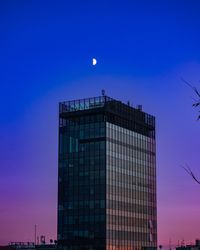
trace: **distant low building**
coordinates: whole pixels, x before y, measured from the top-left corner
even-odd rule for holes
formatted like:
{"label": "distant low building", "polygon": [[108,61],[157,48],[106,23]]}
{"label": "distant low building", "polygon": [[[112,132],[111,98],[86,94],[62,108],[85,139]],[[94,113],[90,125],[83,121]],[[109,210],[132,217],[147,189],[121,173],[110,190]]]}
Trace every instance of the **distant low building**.
{"label": "distant low building", "polygon": [[10,244],[6,246],[0,246],[0,250],[55,250],[57,249],[57,245],[55,244],[40,244],[36,245],[32,242],[10,242],[12,243],[8,243]]}
{"label": "distant low building", "polygon": [[176,250],[200,250],[200,239],[196,239],[195,244],[196,245],[189,245],[176,247]]}
{"label": "distant low building", "polygon": [[11,247],[6,245],[7,246],[0,246],[0,250],[12,250],[12,248]]}
{"label": "distant low building", "polygon": [[10,242],[9,245],[11,249],[24,250],[33,250],[35,249],[35,245],[34,242]]}
{"label": "distant low building", "polygon": [[55,244],[41,244],[39,245],[35,245],[35,250],[56,250],[57,249],[57,245]]}

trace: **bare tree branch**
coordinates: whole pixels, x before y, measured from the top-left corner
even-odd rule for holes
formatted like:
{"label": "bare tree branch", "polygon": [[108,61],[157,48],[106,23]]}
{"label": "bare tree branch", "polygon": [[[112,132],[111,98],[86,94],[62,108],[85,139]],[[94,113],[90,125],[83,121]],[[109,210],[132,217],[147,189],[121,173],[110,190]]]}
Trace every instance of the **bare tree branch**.
{"label": "bare tree branch", "polygon": [[196,177],[192,171],[189,166],[186,165],[186,167],[182,166],[182,167],[193,179],[193,180],[199,184],[200,184],[200,180],[196,178]]}
{"label": "bare tree branch", "polygon": [[[200,94],[196,87],[193,86],[187,81],[183,78],[181,76],[181,80],[191,88],[196,94],[198,98],[197,100],[193,98],[193,100],[196,102],[191,105],[196,108],[197,107],[199,106],[200,108]],[[197,120],[199,120],[200,119],[200,115],[198,115]]]}
{"label": "bare tree branch", "polygon": [[187,81],[181,77],[181,80],[185,83],[191,88],[193,89],[193,90],[198,96],[200,99],[200,94],[196,87],[193,86]]}
{"label": "bare tree branch", "polygon": [[[200,107],[200,94],[196,87],[192,86],[192,84],[191,84],[187,81],[181,77],[181,80],[186,84],[194,91],[198,98],[198,99],[191,98],[196,102],[191,105],[196,108],[196,107]],[[190,167],[186,164],[186,166],[182,166],[182,167],[187,173],[188,174],[189,174],[196,183],[200,184],[200,179],[197,178],[194,174]],[[197,120],[200,120],[200,113],[197,118]],[[200,110],[198,111],[199,113],[200,111]]]}

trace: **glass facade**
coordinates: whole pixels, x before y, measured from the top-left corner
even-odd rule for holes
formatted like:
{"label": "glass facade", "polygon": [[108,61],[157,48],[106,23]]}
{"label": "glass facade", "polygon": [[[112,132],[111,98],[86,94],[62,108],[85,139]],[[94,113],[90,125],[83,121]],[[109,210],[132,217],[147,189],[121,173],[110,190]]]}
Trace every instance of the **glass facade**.
{"label": "glass facade", "polygon": [[156,247],[157,236],[156,223],[156,191],[155,154],[155,140],[127,129],[115,125],[110,123],[106,123],[106,235],[107,250],[112,250],[116,249],[125,250],[138,249]]}
{"label": "glass facade", "polygon": [[97,250],[108,250],[151,249],[155,248],[157,243],[156,200],[156,178],[155,155],[155,121],[154,117],[147,114],[106,96],[91,98],[60,103],[59,108],[59,158],[58,181],[58,245],[67,250],[80,250],[84,249]]}

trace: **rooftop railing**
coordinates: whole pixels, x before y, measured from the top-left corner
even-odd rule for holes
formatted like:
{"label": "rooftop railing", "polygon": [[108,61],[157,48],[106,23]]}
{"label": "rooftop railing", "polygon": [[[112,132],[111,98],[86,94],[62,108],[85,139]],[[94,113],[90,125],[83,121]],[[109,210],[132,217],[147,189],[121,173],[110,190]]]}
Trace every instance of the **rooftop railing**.
{"label": "rooftop railing", "polygon": [[90,98],[82,99],[70,101],[65,101],[60,103],[60,112],[71,112],[75,111],[84,110],[92,109],[102,107],[104,106],[106,102],[110,101],[114,101],[115,100],[107,96],[98,96],[100,97],[96,97]]}
{"label": "rooftop railing", "polygon": [[[104,107],[107,103],[112,103],[111,109],[116,110],[125,116],[127,115],[125,114],[131,114],[131,112],[141,113],[142,117],[141,120],[150,126],[155,126],[155,120],[154,116],[148,114],[142,111],[140,107],[139,106],[135,108],[131,106],[128,104],[123,103],[120,101],[114,99],[107,96],[98,96],[100,97],[95,97],[83,99],[81,99],[69,101],[60,102],[59,108],[59,112],[62,113],[74,112],[75,111],[87,110]],[[140,121],[140,119],[137,115],[137,119],[139,119]]]}

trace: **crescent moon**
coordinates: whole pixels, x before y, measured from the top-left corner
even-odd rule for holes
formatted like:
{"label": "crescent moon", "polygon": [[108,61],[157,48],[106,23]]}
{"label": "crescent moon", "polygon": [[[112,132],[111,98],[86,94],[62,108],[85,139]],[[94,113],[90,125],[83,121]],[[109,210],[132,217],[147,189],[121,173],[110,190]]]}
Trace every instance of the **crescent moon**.
{"label": "crescent moon", "polygon": [[97,64],[97,61],[94,57],[92,60],[92,64],[93,66]]}

